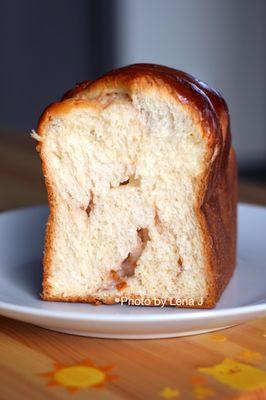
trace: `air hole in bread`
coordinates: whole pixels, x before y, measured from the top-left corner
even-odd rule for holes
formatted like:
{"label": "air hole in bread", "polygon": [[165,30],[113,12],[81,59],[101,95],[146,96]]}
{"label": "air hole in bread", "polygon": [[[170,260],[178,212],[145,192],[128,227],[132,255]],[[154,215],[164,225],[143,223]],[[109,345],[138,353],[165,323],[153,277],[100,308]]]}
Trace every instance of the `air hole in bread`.
{"label": "air hole in bread", "polygon": [[182,270],[183,268],[183,258],[180,256],[179,255],[178,262],[178,268],[179,272],[178,270],[179,274]]}
{"label": "air hole in bread", "polygon": [[123,185],[127,185],[129,183],[129,179],[126,180],[121,182],[120,185],[120,186]]}
{"label": "air hole in bread", "polygon": [[89,204],[86,209],[86,212],[88,216],[89,217],[92,210],[93,210],[94,204],[93,196],[93,192],[91,190],[91,197],[89,203]]}
{"label": "air hole in bread", "polygon": [[128,101],[128,102],[132,103],[132,99],[130,95],[126,93],[113,91],[111,92],[104,92],[100,94],[97,98],[97,101],[103,104],[104,104],[105,107],[108,107],[113,101],[118,100]]}
{"label": "air hole in bread", "polygon": [[159,216],[158,211],[156,206],[155,206],[154,223],[156,227],[159,234],[162,234],[163,232],[163,227],[162,222]]}
{"label": "air hole in bread", "polygon": [[135,187],[140,187],[141,181],[140,177],[137,178],[133,175],[132,175],[126,180],[121,182],[120,185],[120,186],[123,185],[129,185]]}
{"label": "air hole in bread", "polygon": [[137,243],[135,247],[131,251],[126,258],[121,264],[118,270],[111,270],[111,276],[115,283],[115,287],[119,290],[123,290],[126,286],[126,280],[134,275],[135,270],[137,263],[143,252],[146,247],[147,243],[150,239],[149,233],[147,228],[141,228],[137,230]]}
{"label": "air hole in bread", "polygon": [[138,236],[141,240],[142,244],[142,249],[141,253],[142,253],[146,246],[148,241],[150,241],[150,239],[149,232],[147,228],[141,228],[137,230],[138,234]]}

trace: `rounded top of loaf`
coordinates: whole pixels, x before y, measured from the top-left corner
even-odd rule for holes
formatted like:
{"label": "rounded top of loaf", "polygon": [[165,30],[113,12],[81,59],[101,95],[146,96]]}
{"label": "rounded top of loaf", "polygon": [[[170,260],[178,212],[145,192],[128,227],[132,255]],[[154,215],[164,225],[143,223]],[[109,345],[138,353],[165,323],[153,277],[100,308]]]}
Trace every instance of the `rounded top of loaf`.
{"label": "rounded top of loaf", "polygon": [[[43,128],[48,120],[54,116],[66,113],[70,111],[75,107],[91,107],[98,111],[102,106],[98,100],[104,95],[114,93],[123,93],[131,95],[139,91],[144,91],[155,90],[158,95],[164,95],[173,98],[184,106],[188,108],[193,118],[196,119],[202,128],[202,134],[205,139],[213,150],[213,161],[216,160],[213,170],[215,170],[226,167],[231,146],[230,123],[228,109],[225,101],[219,92],[211,88],[205,83],[182,71],[159,65],[158,64],[134,64],[113,70],[93,81],[84,81],[77,84],[75,88],[65,93],[60,102],[51,105],[45,109],[40,119],[38,127],[38,132],[42,135]],[[216,173],[212,175],[215,177]]]}
{"label": "rounded top of loaf", "polygon": [[141,64],[134,64],[113,70],[93,81],[84,81],[77,84],[75,88],[65,93],[62,100],[73,99],[95,99],[104,92],[117,90],[118,91],[131,92],[135,90],[146,90],[152,87],[156,87],[167,92],[178,99],[182,104],[187,105],[198,114],[200,121],[204,128],[204,133],[209,139],[222,147],[223,159],[227,158],[229,153],[231,142],[231,137],[229,123],[229,115],[227,106],[225,101],[219,92],[211,88],[205,83],[182,71],[160,65],[143,63]]}

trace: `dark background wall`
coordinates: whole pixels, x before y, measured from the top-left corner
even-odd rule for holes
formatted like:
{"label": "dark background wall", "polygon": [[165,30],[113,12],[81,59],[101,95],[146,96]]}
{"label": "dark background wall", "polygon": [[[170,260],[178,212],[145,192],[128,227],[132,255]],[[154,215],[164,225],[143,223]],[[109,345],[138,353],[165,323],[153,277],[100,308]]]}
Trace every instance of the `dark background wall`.
{"label": "dark background wall", "polygon": [[89,78],[92,79],[114,66],[115,50],[115,19],[112,1],[68,0],[47,0],[43,1],[25,0],[0,0],[0,85],[1,89],[0,108],[0,127],[23,132],[35,126],[40,113],[47,104],[56,100],[67,90],[78,82]]}

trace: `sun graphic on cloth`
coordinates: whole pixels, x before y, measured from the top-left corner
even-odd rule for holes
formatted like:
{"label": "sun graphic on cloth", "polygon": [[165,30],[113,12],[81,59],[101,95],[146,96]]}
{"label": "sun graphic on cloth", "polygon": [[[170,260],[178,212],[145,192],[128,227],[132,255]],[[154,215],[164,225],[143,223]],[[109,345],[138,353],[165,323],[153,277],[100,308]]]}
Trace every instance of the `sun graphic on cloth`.
{"label": "sun graphic on cloth", "polygon": [[94,365],[90,359],[86,359],[81,362],[77,364],[70,366],[65,365],[60,363],[55,363],[53,371],[45,373],[38,374],[43,377],[50,378],[50,380],[47,384],[48,387],[55,386],[62,386],[66,388],[71,394],[81,389],[88,388],[101,388],[105,387],[105,382],[112,381],[119,378],[115,375],[111,375],[107,372],[114,368],[112,365],[97,367]]}

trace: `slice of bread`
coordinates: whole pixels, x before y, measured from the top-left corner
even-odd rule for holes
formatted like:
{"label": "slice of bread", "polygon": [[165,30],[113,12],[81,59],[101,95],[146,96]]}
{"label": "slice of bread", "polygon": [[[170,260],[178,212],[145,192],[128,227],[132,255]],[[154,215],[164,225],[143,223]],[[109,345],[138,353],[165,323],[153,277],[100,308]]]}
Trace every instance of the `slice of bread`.
{"label": "slice of bread", "polygon": [[157,65],[138,64],[116,70],[92,82],[84,82],[66,94],[61,101],[48,107],[41,117],[36,135],[48,193],[50,215],[46,233],[42,299],[51,301],[100,302],[108,304],[120,301],[138,305],[176,305],[182,307],[214,307],[234,271],[236,247],[236,164],[230,138],[229,118],[226,104],[219,94],[186,73]]}

